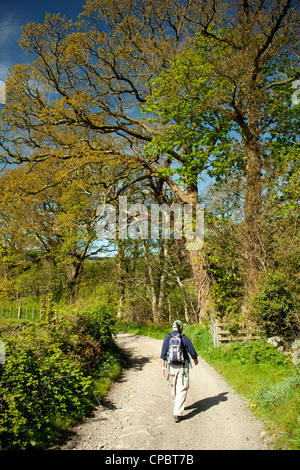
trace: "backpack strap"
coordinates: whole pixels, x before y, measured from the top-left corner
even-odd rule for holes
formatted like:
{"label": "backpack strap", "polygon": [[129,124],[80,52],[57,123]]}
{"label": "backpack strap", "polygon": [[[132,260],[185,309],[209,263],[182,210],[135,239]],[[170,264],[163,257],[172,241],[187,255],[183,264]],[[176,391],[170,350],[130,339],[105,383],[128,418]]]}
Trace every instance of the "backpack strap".
{"label": "backpack strap", "polygon": [[184,345],[182,340],[182,336],[184,336],[184,334],[181,334],[180,329],[179,331],[179,326],[177,325],[178,334],[179,334],[182,347],[182,348],[184,355],[183,369],[182,380],[182,385],[184,385],[185,369],[185,360],[188,360],[188,363],[190,363],[189,358],[189,356]]}
{"label": "backpack strap", "polygon": [[[185,358],[188,362],[188,365],[191,369],[192,367],[192,362],[189,355],[183,342],[182,341],[182,337],[186,335],[180,333],[179,329],[178,327],[178,331],[180,336],[183,352],[184,351]],[[185,371],[185,363],[184,361],[183,368]],[[183,375],[184,377],[184,372]]]}

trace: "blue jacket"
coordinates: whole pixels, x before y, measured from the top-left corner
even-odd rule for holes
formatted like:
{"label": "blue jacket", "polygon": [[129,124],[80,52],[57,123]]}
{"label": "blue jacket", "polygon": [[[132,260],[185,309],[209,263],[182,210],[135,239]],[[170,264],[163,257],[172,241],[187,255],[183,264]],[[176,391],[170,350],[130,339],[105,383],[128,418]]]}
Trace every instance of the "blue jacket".
{"label": "blue jacket", "polygon": [[[181,337],[183,346],[184,346],[185,350],[189,353],[192,358],[193,359],[197,359],[198,355],[192,343],[188,337],[182,333]],[[168,351],[169,347],[169,342],[171,338],[171,334],[168,334],[165,338],[162,347],[161,355],[161,359],[166,360],[167,358]],[[178,330],[174,330],[176,331],[173,331],[173,334],[178,334]]]}

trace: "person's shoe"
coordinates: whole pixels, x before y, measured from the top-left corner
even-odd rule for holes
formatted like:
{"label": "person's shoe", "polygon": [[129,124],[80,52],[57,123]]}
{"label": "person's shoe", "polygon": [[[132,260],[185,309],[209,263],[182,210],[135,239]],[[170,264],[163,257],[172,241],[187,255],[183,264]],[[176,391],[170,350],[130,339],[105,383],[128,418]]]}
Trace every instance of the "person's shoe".
{"label": "person's shoe", "polygon": [[176,416],[175,414],[174,419],[175,423],[177,423],[181,421],[182,420],[182,416]]}

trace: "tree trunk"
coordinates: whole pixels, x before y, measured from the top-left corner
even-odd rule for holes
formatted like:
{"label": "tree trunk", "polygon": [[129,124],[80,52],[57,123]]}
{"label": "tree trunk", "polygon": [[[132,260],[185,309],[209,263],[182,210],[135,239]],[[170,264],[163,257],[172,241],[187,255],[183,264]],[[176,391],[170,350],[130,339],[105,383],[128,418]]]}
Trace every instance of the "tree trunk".
{"label": "tree trunk", "polygon": [[[193,320],[200,322],[202,318],[206,315],[206,308],[208,300],[209,295],[211,291],[211,279],[208,270],[208,265],[205,253],[202,249],[189,249],[189,258],[192,270],[197,293],[197,312],[196,317],[198,317]],[[193,205],[193,214],[197,213],[196,212],[196,205],[198,202],[198,189],[196,185],[191,186],[187,189],[188,195],[187,203]],[[186,241],[187,245],[194,240],[190,240],[187,237]]]}
{"label": "tree trunk", "polygon": [[143,238],[142,240],[143,248],[144,252],[145,260],[147,266],[150,283],[151,291],[151,300],[152,314],[154,323],[158,323],[162,321],[164,316],[164,309],[166,293],[166,286],[168,274],[167,270],[169,250],[169,240],[165,239],[163,243],[162,254],[162,263],[160,276],[155,279],[155,275],[153,271],[151,261],[149,258],[147,243]]}
{"label": "tree trunk", "polygon": [[202,318],[206,315],[206,309],[212,285],[210,276],[208,272],[208,267],[205,253],[200,250],[190,250],[189,255],[194,279],[196,287],[197,295],[197,316],[196,321],[200,322]]}
{"label": "tree trunk", "polygon": [[[211,280],[208,271],[208,265],[205,254],[202,250],[196,250],[188,249],[189,244],[193,243],[194,239],[188,237],[186,232],[182,240],[189,253],[189,259],[192,269],[194,282],[197,292],[197,310],[192,321],[200,321],[201,317],[205,316],[207,302],[211,289]],[[183,190],[169,177],[165,177],[165,181],[169,186],[182,206],[183,208],[185,204],[191,205],[193,209],[193,215],[195,215],[198,202],[198,195],[197,178],[195,178],[196,182],[193,184],[187,184],[185,190]],[[157,186],[152,182],[151,186],[159,203],[168,203],[162,195],[162,188]],[[181,254],[178,252],[178,258],[181,259]],[[188,152],[189,148],[185,148],[186,152]],[[176,245],[179,247],[180,243]]]}
{"label": "tree trunk", "polygon": [[118,276],[118,283],[119,303],[117,315],[118,319],[122,318],[124,314],[125,296],[125,279],[124,272],[125,268],[124,263],[124,251],[122,245],[122,241],[117,237],[117,254]]}
{"label": "tree trunk", "polygon": [[264,264],[264,260],[263,251],[261,243],[261,222],[262,200],[262,166],[260,154],[258,127],[258,107],[253,96],[249,101],[248,108],[248,128],[250,133],[243,137],[243,151],[246,162],[246,188],[244,204],[244,218],[245,222],[244,243],[244,254],[246,262],[246,267],[247,285],[250,296],[255,292],[259,274]]}
{"label": "tree trunk", "polygon": [[151,289],[151,302],[152,314],[154,323],[158,323],[160,319],[157,296],[155,286],[155,281],[151,263],[148,254],[148,248],[144,239],[142,239],[143,248],[145,259],[145,260],[147,266],[149,278]]}
{"label": "tree trunk", "polygon": [[74,261],[68,266],[67,271],[67,287],[69,300],[71,303],[75,301],[76,297],[76,286],[77,288],[78,279],[82,271],[83,265],[83,259],[79,258],[78,260]]}
{"label": "tree trunk", "polygon": [[168,258],[169,250],[169,241],[167,238],[164,240],[163,249],[163,255],[162,270],[160,278],[160,286],[158,304],[158,310],[160,319],[162,319],[164,311],[165,291],[166,291],[167,271]]}
{"label": "tree trunk", "polygon": [[182,293],[183,301],[184,303],[185,319],[188,324],[190,323],[190,320],[188,310],[188,306],[186,298],[186,295],[183,283],[182,282],[180,279],[179,275],[176,272],[176,280],[181,289]]}

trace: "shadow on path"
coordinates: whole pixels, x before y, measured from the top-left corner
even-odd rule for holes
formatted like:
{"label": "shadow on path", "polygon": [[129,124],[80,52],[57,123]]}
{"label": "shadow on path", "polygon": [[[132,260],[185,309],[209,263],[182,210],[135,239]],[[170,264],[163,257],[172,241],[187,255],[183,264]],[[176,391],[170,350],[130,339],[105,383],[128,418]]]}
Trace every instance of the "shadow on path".
{"label": "shadow on path", "polygon": [[151,358],[146,357],[141,355],[139,356],[133,354],[135,353],[128,349],[121,346],[119,346],[122,352],[123,365],[125,369],[132,369],[138,371],[138,370],[142,370],[145,365],[150,362],[151,362]]}
{"label": "shadow on path", "polygon": [[215,396],[206,398],[198,401],[191,405],[190,405],[184,409],[188,410],[192,410],[189,413],[184,416],[184,420],[193,418],[193,417],[201,412],[204,412],[210,408],[219,405],[220,402],[224,402],[228,400],[227,396],[228,392],[223,392]]}

